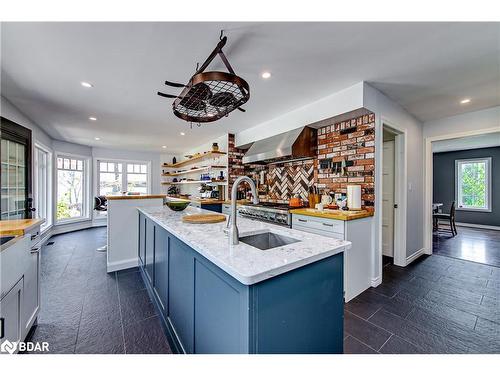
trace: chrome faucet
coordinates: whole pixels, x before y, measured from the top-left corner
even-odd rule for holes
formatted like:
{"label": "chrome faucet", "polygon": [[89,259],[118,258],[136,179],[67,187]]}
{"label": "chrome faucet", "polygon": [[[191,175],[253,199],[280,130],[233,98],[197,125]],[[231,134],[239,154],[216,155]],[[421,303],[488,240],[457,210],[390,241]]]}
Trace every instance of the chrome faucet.
{"label": "chrome faucet", "polygon": [[233,184],[231,192],[231,215],[230,213],[231,226],[229,234],[231,239],[231,244],[235,245],[239,244],[239,234],[237,226],[237,216],[236,212],[237,202],[237,189],[239,184],[244,181],[248,182],[250,186],[253,198],[252,202],[255,204],[259,203],[259,201],[256,186],[253,180],[247,176],[239,176]]}

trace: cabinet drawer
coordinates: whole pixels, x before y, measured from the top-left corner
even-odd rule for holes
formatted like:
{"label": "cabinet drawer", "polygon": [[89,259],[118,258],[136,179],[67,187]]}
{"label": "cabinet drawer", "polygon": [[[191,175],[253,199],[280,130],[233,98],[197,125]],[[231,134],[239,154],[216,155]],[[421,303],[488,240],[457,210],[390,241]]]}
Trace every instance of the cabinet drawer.
{"label": "cabinet drawer", "polygon": [[299,226],[317,230],[322,232],[326,232],[325,235],[328,233],[336,233],[344,235],[344,221],[338,220],[326,219],[303,215],[298,215],[292,214],[292,226]]}
{"label": "cabinet drawer", "polygon": [[304,226],[293,224],[292,229],[300,230],[302,231],[320,235],[341,240],[345,240],[344,234],[334,232],[330,232],[316,229],[305,226]]}
{"label": "cabinet drawer", "polygon": [[30,247],[36,247],[39,243],[41,239],[40,231],[40,227],[39,226],[35,227],[30,229],[31,230],[25,231],[25,236],[30,239]]}

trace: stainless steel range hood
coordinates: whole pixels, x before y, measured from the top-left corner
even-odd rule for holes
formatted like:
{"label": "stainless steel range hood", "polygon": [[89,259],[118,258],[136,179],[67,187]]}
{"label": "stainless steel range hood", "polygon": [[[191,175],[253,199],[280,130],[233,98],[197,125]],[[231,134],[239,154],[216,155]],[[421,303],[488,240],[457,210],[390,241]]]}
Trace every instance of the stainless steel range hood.
{"label": "stainless steel range hood", "polygon": [[243,164],[254,163],[266,163],[282,161],[288,161],[298,159],[314,157],[316,155],[317,143],[317,130],[306,126],[299,128],[258,141],[253,144],[245,154],[242,160]]}

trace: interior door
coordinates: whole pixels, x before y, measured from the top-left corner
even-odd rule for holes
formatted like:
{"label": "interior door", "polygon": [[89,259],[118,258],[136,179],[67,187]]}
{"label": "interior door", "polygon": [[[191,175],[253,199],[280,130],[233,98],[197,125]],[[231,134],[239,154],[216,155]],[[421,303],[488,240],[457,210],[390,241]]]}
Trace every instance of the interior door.
{"label": "interior door", "polygon": [[21,126],[7,119],[0,117],[0,124],[1,144],[0,148],[1,158],[1,197],[0,214],[2,220],[31,218],[34,210],[32,206],[32,179],[31,156],[31,130]]}
{"label": "interior door", "polygon": [[383,175],[382,198],[383,202],[382,213],[382,252],[384,256],[394,257],[394,202],[395,166],[395,141],[387,141],[383,143]]}

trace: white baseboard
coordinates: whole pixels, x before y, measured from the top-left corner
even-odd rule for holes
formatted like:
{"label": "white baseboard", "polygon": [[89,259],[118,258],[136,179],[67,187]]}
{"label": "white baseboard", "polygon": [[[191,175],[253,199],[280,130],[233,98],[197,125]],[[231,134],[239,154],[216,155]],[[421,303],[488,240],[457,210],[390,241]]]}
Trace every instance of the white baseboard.
{"label": "white baseboard", "polygon": [[482,229],[495,230],[499,230],[500,232],[500,226],[494,226],[478,224],[467,223],[463,223],[457,222],[456,225],[458,226],[475,228]]}
{"label": "white baseboard", "polygon": [[134,258],[136,259],[129,259],[116,262],[108,262],[107,265],[107,272],[113,272],[130,268],[137,267],[139,266],[138,258]]}
{"label": "white baseboard", "polygon": [[425,248],[421,248],[411,255],[406,258],[406,264],[408,265],[416,259],[422,255],[426,254]]}
{"label": "white baseboard", "polygon": [[371,281],[371,285],[372,287],[376,287],[382,283],[382,278],[383,277],[379,276],[375,278],[372,278]]}

